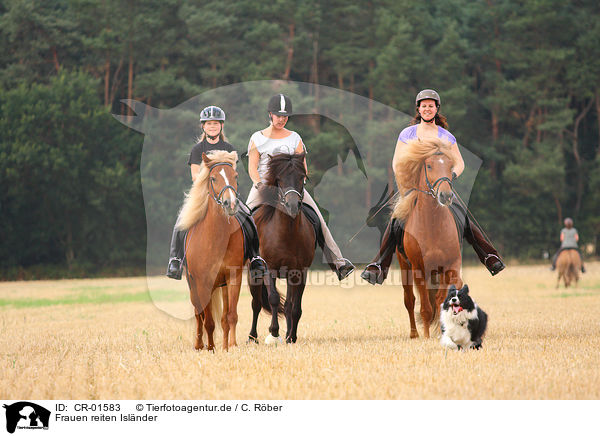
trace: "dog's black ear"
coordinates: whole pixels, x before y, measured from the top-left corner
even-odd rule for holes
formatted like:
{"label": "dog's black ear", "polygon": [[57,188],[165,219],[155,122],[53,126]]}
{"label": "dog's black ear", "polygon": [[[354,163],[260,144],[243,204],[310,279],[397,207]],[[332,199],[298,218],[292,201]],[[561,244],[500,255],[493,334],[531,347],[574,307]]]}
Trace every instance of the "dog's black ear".
{"label": "dog's black ear", "polygon": [[461,291],[465,291],[463,292],[468,295],[469,293],[469,289],[467,284],[464,284],[464,285],[461,290]]}
{"label": "dog's black ear", "polygon": [[449,286],[447,293],[447,295],[450,295],[450,293],[457,290],[456,286],[453,284]]}

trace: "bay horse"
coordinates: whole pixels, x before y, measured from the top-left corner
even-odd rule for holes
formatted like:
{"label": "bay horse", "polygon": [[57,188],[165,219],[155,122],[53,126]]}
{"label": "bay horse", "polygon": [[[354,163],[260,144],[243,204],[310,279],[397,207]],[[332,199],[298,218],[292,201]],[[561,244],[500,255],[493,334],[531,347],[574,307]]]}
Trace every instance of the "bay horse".
{"label": "bay horse", "polygon": [[307,175],[304,165],[304,154],[287,154],[280,153],[270,156],[264,180],[259,189],[258,201],[260,205],[253,213],[258,230],[261,256],[266,262],[269,272],[264,284],[251,284],[253,319],[248,341],[257,342],[257,321],[261,308],[267,305],[264,299],[267,295],[271,316],[270,333],[265,340],[267,344],[280,343],[278,318],[280,299],[276,286],[276,278],[285,278],[287,283],[287,291],[283,306],[287,327],[285,339],[287,343],[295,343],[297,339],[297,328],[302,313],[301,302],[306,283],[307,271],[313,260],[316,246],[316,236],[314,228],[302,210],[302,201],[304,194],[304,181]]}
{"label": "bay horse", "polygon": [[576,249],[563,249],[559,254],[556,262],[558,273],[556,288],[558,288],[562,277],[564,283],[566,289],[574,282],[576,288],[577,287],[579,278],[579,272],[581,269],[581,261],[579,253]]}
{"label": "bay horse", "polygon": [[187,265],[186,276],[190,292],[190,299],[194,308],[197,327],[196,331],[195,350],[204,349],[203,334],[203,325],[207,334],[207,349],[212,352],[215,347],[213,335],[215,328],[215,318],[219,318],[223,332],[223,350],[236,345],[237,307],[242,279],[242,272],[244,264],[244,251],[242,230],[237,220],[233,218],[239,207],[237,196],[237,174],[236,169],[237,153],[218,150],[203,154],[201,167],[181,209],[177,226],[183,230],[188,230],[185,244]]}
{"label": "bay horse", "polygon": [[[414,314],[415,300],[413,285],[417,287],[420,298],[420,313],[423,324],[424,336],[428,339],[432,322],[439,318],[440,307],[444,300],[449,286],[454,285],[460,290],[463,285],[461,274],[462,259],[460,242],[456,224],[449,207],[454,199],[452,169],[455,163],[450,147],[439,139],[433,139],[409,141],[403,148],[395,166],[395,172],[400,192],[404,194],[395,203],[392,217],[404,222],[403,239],[396,252],[402,271],[402,285],[404,289],[404,303],[409,315],[410,323],[410,338],[418,337]],[[398,249],[403,246],[404,253]]]}

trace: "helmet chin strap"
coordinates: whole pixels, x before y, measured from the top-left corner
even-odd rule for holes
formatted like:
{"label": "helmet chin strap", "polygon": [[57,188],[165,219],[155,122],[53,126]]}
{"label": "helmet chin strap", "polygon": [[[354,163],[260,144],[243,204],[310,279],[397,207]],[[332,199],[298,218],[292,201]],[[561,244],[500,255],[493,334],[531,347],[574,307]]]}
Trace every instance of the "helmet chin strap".
{"label": "helmet chin strap", "polygon": [[212,136],[205,131],[203,127],[202,128],[203,131],[206,136],[207,137],[212,140],[214,140],[220,136],[222,131],[222,122],[221,124],[221,128],[219,132],[216,135]]}

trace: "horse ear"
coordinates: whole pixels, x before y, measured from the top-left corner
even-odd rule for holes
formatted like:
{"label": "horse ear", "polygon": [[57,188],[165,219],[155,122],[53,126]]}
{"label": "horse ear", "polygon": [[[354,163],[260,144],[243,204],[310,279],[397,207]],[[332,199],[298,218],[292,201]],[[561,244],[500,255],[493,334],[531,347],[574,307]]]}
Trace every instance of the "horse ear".
{"label": "horse ear", "polygon": [[210,160],[206,153],[203,152],[202,155],[202,159],[205,164],[208,164]]}
{"label": "horse ear", "polygon": [[461,291],[464,291],[465,294],[469,294],[469,289],[467,284],[466,284],[462,287]]}

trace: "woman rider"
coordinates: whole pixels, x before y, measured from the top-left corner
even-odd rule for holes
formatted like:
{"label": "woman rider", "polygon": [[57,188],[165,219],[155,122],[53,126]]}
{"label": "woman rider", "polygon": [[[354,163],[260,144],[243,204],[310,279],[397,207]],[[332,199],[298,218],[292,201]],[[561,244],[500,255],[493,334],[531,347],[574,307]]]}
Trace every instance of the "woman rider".
{"label": "woman rider", "polygon": [[[269,115],[270,125],[264,129],[253,134],[248,144],[249,168],[248,172],[254,184],[248,196],[247,203],[251,209],[258,206],[257,202],[258,192],[257,188],[266,172],[269,156],[279,153],[296,154],[306,153],[306,148],[299,134],[285,128],[289,116],[293,114],[291,98],[282,94],[277,94],[269,100],[267,108]],[[354,269],[354,265],[348,260],[343,257],[328,228],[316,204],[308,192],[304,190],[303,202],[312,207],[318,215],[325,240],[325,247],[322,247],[327,261],[332,267],[340,280],[348,276]],[[304,159],[304,167],[308,168]]]}
{"label": "woman rider", "polygon": [[[398,171],[396,165],[402,148],[408,141],[416,139],[437,138],[449,144],[454,155],[456,164],[453,169],[453,179],[461,175],[465,166],[454,136],[447,129],[448,125],[445,117],[439,113],[441,100],[437,92],[431,89],[426,89],[419,92],[416,97],[416,114],[412,121],[412,125],[406,128],[400,134],[396,146],[392,164],[394,175]],[[473,247],[480,260],[493,276],[506,268],[495,248],[485,238],[480,228],[468,219],[466,212],[457,202],[453,202],[451,206],[452,211],[464,225],[464,237]],[[383,236],[382,243],[379,254],[375,261],[367,266],[360,276],[372,284],[381,284],[387,275],[397,244],[401,246],[403,236],[401,224],[392,220]]]}
{"label": "woman rider", "polygon": [[[203,154],[215,150],[234,151],[233,146],[227,142],[224,133],[224,122],[226,117],[224,111],[216,106],[208,106],[201,111],[200,122],[202,133],[198,143],[192,149],[188,162],[193,182],[201,168]],[[249,269],[254,277],[261,277],[266,270],[264,261],[259,255],[259,242],[256,227],[249,211],[240,201],[240,208],[236,216],[244,231],[244,238],[245,254],[250,260]],[[187,232],[178,229],[176,224],[173,231],[170,249],[170,257],[166,276],[177,280],[181,280],[183,262],[185,254],[184,245]]]}
{"label": "woman rider", "polygon": [[573,220],[567,217],[564,221],[565,227],[561,230],[560,237],[561,245],[559,249],[552,258],[552,265],[551,269],[553,272],[556,268],[556,262],[559,255],[561,251],[569,249],[575,249],[579,254],[581,262],[581,269],[582,273],[585,273],[585,269],[583,261],[583,257],[581,252],[578,247],[579,236],[577,229],[573,227]]}

